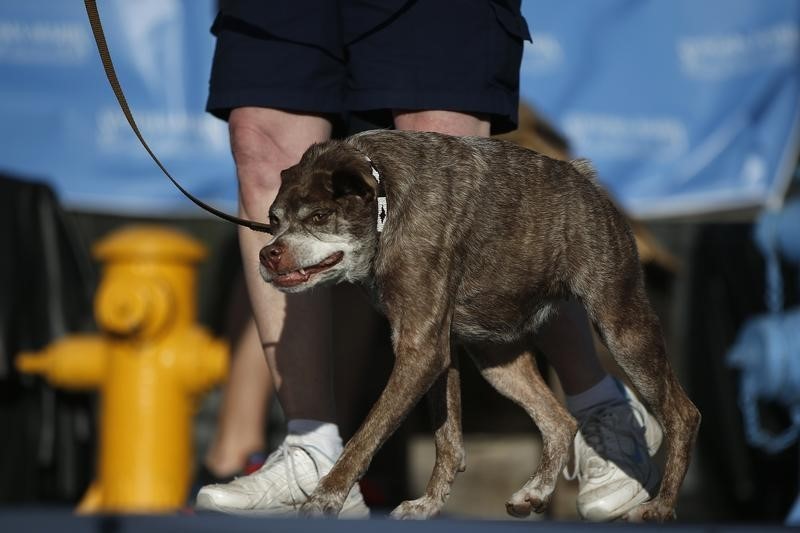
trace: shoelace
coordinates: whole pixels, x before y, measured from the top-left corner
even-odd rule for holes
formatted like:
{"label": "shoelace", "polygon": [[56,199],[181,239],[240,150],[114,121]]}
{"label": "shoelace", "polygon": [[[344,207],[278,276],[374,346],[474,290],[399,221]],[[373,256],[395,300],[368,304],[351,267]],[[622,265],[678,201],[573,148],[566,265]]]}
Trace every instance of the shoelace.
{"label": "shoelace", "polygon": [[[308,494],[303,488],[297,480],[296,469],[293,456],[290,451],[288,444],[285,439],[280,448],[280,452],[283,459],[289,493],[292,503],[293,508],[297,507],[298,503],[294,496],[293,487],[295,485],[299,488],[301,493],[307,498]],[[315,467],[316,470],[316,463],[314,463]]]}
{"label": "shoelace", "polygon": [[[258,484],[257,480],[260,473],[269,469],[279,462],[283,461],[286,482],[291,502],[293,508],[297,508],[309,497],[310,493],[305,490],[298,480],[295,462],[291,449],[296,448],[307,455],[314,466],[318,478],[321,478],[321,474],[318,466],[311,453],[309,453],[308,448],[313,449],[324,456],[322,450],[310,444],[298,444],[290,443],[285,439],[281,444],[279,448],[272,453],[262,467],[256,472],[248,476],[235,479],[245,481],[253,480],[246,485],[255,486],[259,490],[263,489]],[[294,489],[295,486],[299,488],[301,495],[301,499],[297,499]]]}
{"label": "shoelace", "polygon": [[[582,435],[586,446],[591,447],[597,455],[607,461],[606,456],[606,443],[610,435],[622,435],[631,439],[635,446],[639,445],[639,439],[644,440],[644,418],[646,414],[642,413],[639,407],[625,400],[617,400],[598,407],[591,411],[581,424],[578,430]],[[584,474],[579,467],[579,448],[576,444],[573,448],[573,472],[569,473],[569,465],[565,466],[563,473],[567,480],[578,479],[582,482]],[[629,409],[627,418],[623,424],[614,424],[617,418],[616,409],[623,406]],[[645,441],[645,451],[647,446]]]}

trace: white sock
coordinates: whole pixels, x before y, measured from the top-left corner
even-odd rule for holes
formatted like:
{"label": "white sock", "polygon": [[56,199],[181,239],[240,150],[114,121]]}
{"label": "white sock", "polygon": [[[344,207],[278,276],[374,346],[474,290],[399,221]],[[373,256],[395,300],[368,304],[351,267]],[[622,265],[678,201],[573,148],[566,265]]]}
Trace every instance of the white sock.
{"label": "white sock", "polygon": [[579,423],[583,421],[588,413],[594,408],[601,405],[621,400],[625,400],[627,397],[623,386],[620,382],[610,375],[606,375],[602,380],[585,391],[576,395],[566,395],[566,406],[570,413],[577,419]]}
{"label": "white sock", "polygon": [[291,435],[296,435],[301,437],[303,442],[306,442],[318,448],[331,458],[335,460],[342,453],[343,445],[337,424],[308,419],[292,419],[288,421],[288,433]]}

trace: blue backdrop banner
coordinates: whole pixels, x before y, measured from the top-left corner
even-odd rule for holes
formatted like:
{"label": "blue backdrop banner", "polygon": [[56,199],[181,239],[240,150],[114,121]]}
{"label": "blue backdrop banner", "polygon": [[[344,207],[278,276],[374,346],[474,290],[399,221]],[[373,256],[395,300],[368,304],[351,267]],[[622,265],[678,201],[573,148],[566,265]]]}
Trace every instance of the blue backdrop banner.
{"label": "blue backdrop banner", "polygon": [[[800,3],[796,0],[525,0],[522,7],[533,33],[533,44],[527,45],[522,68],[522,94],[570,138],[576,155],[593,159],[603,181],[625,208],[641,217],[676,216],[775,203],[782,197],[797,154],[800,107]],[[50,182],[67,205],[84,209],[145,214],[199,213],[160,173],[129,130],[104,77],[81,1],[28,0],[0,5],[0,169]],[[209,30],[214,14],[215,0],[99,0],[99,6],[118,74],[144,135],[175,176],[202,199],[231,212],[236,206],[236,184],[225,124],[204,113],[213,43]]]}
{"label": "blue backdrop banner", "polygon": [[800,105],[800,2],[791,0],[525,0],[522,7],[533,33],[533,44],[528,43],[522,66],[522,97],[533,103],[568,136],[577,155],[593,159],[601,178],[624,207],[641,217],[675,216],[776,203],[782,198],[797,158]]}
{"label": "blue backdrop banner", "polygon": [[[51,182],[65,204],[85,209],[145,214],[200,213],[157,169],[129,128],[104,75],[83,5],[79,0],[30,0],[0,3],[0,159],[0,169]],[[204,112],[214,40],[208,31],[215,15],[215,0],[100,0],[98,4],[109,45],[122,86],[144,136],[171,172],[197,196],[227,210],[235,209],[236,183],[225,124]]]}

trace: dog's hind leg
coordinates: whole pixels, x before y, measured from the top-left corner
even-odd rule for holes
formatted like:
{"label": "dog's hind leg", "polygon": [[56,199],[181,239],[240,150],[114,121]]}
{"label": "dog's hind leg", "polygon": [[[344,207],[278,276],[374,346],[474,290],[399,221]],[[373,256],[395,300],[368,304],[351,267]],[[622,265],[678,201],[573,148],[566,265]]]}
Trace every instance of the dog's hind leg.
{"label": "dog's hind leg", "polygon": [[700,421],[700,413],[686,395],[668,361],[659,322],[648,301],[638,264],[620,264],[615,270],[623,275],[610,276],[581,295],[588,312],[599,328],[602,337],[615,360],[627,375],[642,400],[661,425],[667,438],[666,464],[659,492],[654,498],[630,511],[624,518],[660,521],[673,518],[678,491],[685,475]]}
{"label": "dog's hind leg", "polygon": [[532,476],[521,489],[514,493],[506,503],[507,512],[512,516],[525,517],[532,511],[539,513],[544,511],[548,505],[558,477],[566,462],[569,450],[577,429],[577,423],[556,398],[542,378],[530,353],[517,346],[480,346],[470,345],[468,350],[485,379],[498,391],[522,407],[531,417],[541,431],[543,442],[543,449],[540,463]]}
{"label": "dog's hind leg", "polygon": [[447,371],[442,374],[427,394],[434,434],[436,453],[435,465],[424,495],[417,499],[402,502],[391,514],[392,518],[409,519],[422,519],[432,517],[439,513],[450,493],[451,487],[457,473],[466,469],[461,426],[461,402],[460,379],[456,349],[452,347],[453,353],[451,363]]}

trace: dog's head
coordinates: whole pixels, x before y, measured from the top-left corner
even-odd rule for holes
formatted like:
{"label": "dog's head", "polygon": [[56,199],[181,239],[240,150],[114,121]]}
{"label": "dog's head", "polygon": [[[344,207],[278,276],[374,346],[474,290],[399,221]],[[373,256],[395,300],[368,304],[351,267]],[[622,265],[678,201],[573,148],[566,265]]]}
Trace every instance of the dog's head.
{"label": "dog's head", "polygon": [[269,211],[274,237],[260,252],[261,274],[265,281],[285,292],[298,292],[325,283],[364,280],[369,274],[377,240],[376,219],[376,199],[377,183],[371,172],[371,165],[364,155],[342,142],[331,141],[312,146],[304,155],[299,163],[281,173],[282,183],[278,194]]}

